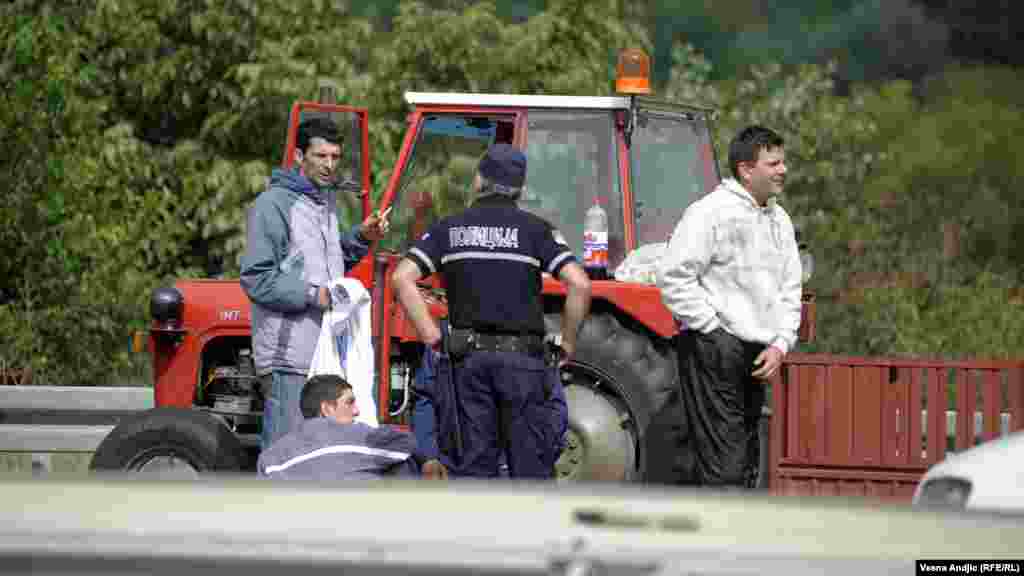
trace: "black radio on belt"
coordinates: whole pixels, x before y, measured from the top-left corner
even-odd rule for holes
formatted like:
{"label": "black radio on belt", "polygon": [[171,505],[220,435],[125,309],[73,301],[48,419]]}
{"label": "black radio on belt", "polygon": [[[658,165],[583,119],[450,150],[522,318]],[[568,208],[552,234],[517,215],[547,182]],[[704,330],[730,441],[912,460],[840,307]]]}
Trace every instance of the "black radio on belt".
{"label": "black radio on belt", "polygon": [[544,352],[544,344],[541,336],[529,334],[521,335],[513,334],[483,333],[470,329],[452,328],[448,336],[448,352],[453,359],[462,358],[474,351],[509,352],[519,353],[534,356],[542,356]]}

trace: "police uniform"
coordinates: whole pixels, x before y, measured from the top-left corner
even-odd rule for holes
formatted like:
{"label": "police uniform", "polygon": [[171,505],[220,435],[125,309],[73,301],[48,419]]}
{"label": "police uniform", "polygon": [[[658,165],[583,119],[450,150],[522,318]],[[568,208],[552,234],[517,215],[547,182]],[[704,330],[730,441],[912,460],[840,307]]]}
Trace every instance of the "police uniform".
{"label": "police uniform", "polygon": [[[501,193],[483,196],[463,212],[436,223],[406,254],[425,276],[441,272],[446,283],[451,331],[447,338],[469,342],[465,355],[450,351],[454,370],[452,398],[439,398],[438,412],[453,412],[454,426],[460,429],[460,445],[456,456],[450,432],[453,424],[439,414],[439,446],[447,466],[456,475],[492,477],[498,475],[498,454],[505,451],[511,477],[547,478],[552,475],[551,456],[561,440],[550,422],[550,371],[543,358],[544,321],[542,291],[542,271],[557,277],[563,266],[576,259],[559,232],[546,221],[517,207],[515,198]],[[525,177],[525,156],[511,145],[495,144],[480,163],[480,174],[493,182],[514,189],[521,188]],[[438,382],[447,377],[445,363],[439,366]]]}
{"label": "police uniform", "polygon": [[[439,386],[438,375],[441,371],[441,364],[448,362],[448,358],[431,348],[425,348],[420,365],[416,371],[412,386],[414,395],[410,424],[416,439],[417,449],[423,456],[424,460],[437,459],[449,468],[453,468],[451,455],[442,455],[439,448],[438,433],[439,427],[438,422],[454,415],[456,410],[443,411],[444,404],[437,405],[441,400],[438,396],[450,391],[445,389],[449,381]],[[557,442],[545,462],[545,466],[553,468],[566,444],[565,436],[568,426],[568,414],[565,393],[558,369],[549,368],[550,387],[551,391],[546,403],[548,423]],[[507,475],[508,470],[507,461],[499,454],[499,474]],[[446,331],[446,320],[441,320],[442,333]],[[450,368],[446,366],[443,371],[446,378],[450,372]]]}

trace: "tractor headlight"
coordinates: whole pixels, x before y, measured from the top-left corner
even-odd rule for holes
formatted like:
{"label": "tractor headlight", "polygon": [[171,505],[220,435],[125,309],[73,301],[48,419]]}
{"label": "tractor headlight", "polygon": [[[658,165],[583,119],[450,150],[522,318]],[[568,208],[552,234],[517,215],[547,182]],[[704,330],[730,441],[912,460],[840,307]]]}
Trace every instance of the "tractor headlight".
{"label": "tractor headlight", "polygon": [[965,507],[972,488],[970,482],[961,478],[947,477],[939,477],[930,480],[922,487],[916,502],[919,506],[936,508],[953,509],[961,509]]}
{"label": "tractor headlight", "polygon": [[164,287],[155,289],[151,297],[150,310],[153,321],[161,328],[180,328],[182,323],[184,298],[180,291],[172,287]]}

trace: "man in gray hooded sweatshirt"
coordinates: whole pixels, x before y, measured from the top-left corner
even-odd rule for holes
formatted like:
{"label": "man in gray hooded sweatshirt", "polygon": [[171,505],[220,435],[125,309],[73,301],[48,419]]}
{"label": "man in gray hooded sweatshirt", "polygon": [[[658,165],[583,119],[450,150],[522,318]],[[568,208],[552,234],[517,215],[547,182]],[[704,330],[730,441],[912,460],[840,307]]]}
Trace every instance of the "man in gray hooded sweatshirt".
{"label": "man in gray hooded sweatshirt", "polygon": [[370,243],[381,238],[387,230],[387,221],[374,214],[347,233],[340,233],[335,175],[341,156],[342,139],[337,127],[331,120],[319,117],[303,121],[298,128],[294,169],[274,169],[267,190],[256,198],[248,212],[247,245],[241,264],[241,285],[250,299],[254,363],[265,398],[261,443],[263,448],[301,424],[299,399],[319,336],[323,313],[332,305],[327,283],[340,277],[367,254]]}
{"label": "man in gray hooded sweatshirt", "polygon": [[269,479],[330,481],[372,479],[387,475],[443,478],[438,473],[444,470],[437,459],[423,456],[417,448],[415,438],[409,433],[390,426],[374,427],[354,420],[359,414],[359,408],[350,385],[341,376],[322,374],[309,379],[303,388],[301,396],[301,410],[305,419],[298,428],[280,439],[261,453],[257,466],[258,474]]}

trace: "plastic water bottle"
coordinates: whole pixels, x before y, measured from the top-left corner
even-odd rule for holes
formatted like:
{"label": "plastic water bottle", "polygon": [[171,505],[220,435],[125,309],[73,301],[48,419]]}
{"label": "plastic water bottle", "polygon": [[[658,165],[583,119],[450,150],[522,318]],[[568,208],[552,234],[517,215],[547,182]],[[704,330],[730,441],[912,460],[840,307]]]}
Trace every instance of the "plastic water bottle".
{"label": "plastic water bottle", "polygon": [[608,278],[608,219],[607,214],[601,205],[604,201],[603,197],[598,196],[591,207],[585,212],[583,239],[583,266],[592,280],[603,280]]}

